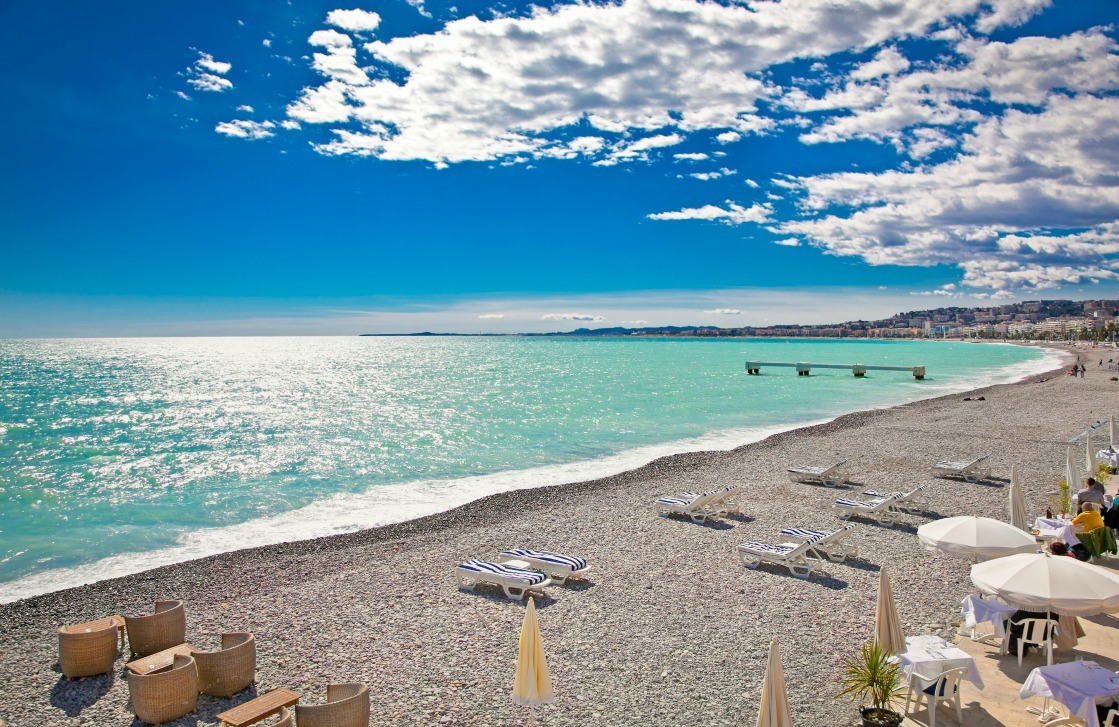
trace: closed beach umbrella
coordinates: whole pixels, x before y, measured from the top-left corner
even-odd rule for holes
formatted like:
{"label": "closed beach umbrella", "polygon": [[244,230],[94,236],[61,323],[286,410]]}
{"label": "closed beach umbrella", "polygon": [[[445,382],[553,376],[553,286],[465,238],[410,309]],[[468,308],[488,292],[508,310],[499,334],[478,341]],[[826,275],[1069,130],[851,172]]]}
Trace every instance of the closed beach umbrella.
{"label": "closed beach umbrella", "polygon": [[771,641],[767,666],[763,683],[760,709],[757,727],[793,727],[792,719],[776,636]]}
{"label": "closed beach umbrella", "polygon": [[1023,531],[1028,532],[1027,516],[1023,490],[1019,476],[1018,467],[1016,464],[1011,467],[1011,477],[1009,499],[1010,525]]}
{"label": "closed beach umbrella", "polygon": [[[1034,553],[1038,546],[1032,535],[1011,524],[989,518],[972,516],[958,516],[936,520],[919,527],[917,531],[918,539],[926,549],[938,551],[961,557],[984,560],[1022,553]],[[1023,522],[1025,517],[1023,508]]]}
{"label": "closed beach umbrella", "polygon": [[1092,441],[1091,434],[1089,433],[1086,438],[1086,445],[1085,462],[1087,469],[1088,476],[1094,477],[1098,471],[1098,466],[1096,456],[1096,452],[1093,446]]}
{"label": "closed beach umbrella", "polygon": [[1071,488],[1075,491],[1079,488],[1079,474],[1074,463],[1073,449],[1073,445],[1069,444],[1067,449],[1066,462],[1066,481]]}
{"label": "closed beach umbrella", "polygon": [[520,634],[519,651],[512,696],[515,703],[531,707],[552,701],[553,691],[536,615],[534,600],[530,596]]}
{"label": "closed beach umbrella", "polygon": [[904,635],[896,607],[886,567],[880,569],[880,575],[876,613],[876,641],[881,649],[890,654],[900,654],[906,651]]}
{"label": "closed beach umbrella", "polygon": [[981,592],[1000,597],[1009,604],[1024,609],[1038,611],[1050,611],[1073,616],[1088,616],[1119,611],[1119,573],[1065,556],[1053,556],[1047,553],[1013,555],[974,565],[971,570],[972,581]]}
{"label": "closed beach umbrella", "polygon": [[1110,419],[1110,446],[1113,451],[1119,451],[1119,428],[1117,425],[1115,415],[1113,414]]}

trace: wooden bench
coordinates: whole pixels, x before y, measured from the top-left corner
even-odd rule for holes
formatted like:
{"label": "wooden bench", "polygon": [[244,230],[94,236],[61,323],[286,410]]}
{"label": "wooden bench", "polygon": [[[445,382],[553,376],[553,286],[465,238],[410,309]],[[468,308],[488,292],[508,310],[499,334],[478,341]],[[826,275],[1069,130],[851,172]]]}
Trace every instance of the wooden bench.
{"label": "wooden bench", "polygon": [[147,675],[173,666],[175,655],[189,656],[193,647],[188,643],[184,643],[130,662],[125,666],[131,672],[140,675]]}
{"label": "wooden bench", "polygon": [[285,688],[278,688],[264,694],[217,715],[217,721],[236,727],[243,727],[251,725],[279,712],[284,708],[292,706],[298,702],[301,695]]}

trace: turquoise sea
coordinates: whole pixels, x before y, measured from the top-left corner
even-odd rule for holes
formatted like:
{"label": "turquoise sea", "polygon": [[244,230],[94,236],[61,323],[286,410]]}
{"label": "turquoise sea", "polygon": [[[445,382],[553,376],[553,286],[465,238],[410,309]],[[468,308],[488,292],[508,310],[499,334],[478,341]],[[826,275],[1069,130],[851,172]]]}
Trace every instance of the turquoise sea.
{"label": "turquoise sea", "polygon": [[[902,341],[608,338],[211,338],[0,341],[0,602],[237,548],[352,531],[441,511],[498,491],[582,480],[631,469],[662,455],[691,450],[730,448],[780,431],[863,409],[888,406],[1018,378],[1050,368],[1056,359],[1044,350],[1004,345]],[[744,372],[745,359],[927,366],[928,379],[916,382],[908,373],[873,373],[863,380],[836,369],[798,378],[791,369],[767,369],[757,378]]]}

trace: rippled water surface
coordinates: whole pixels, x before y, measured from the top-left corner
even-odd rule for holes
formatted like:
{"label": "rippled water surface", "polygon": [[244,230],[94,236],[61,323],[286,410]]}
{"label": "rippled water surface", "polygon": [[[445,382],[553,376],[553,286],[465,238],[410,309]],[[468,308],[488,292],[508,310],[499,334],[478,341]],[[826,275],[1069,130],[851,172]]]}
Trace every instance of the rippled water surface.
{"label": "rippled water surface", "polygon": [[[353,337],[0,341],[0,601],[223,550],[358,529],[438,511],[495,491],[585,478],[626,469],[665,453],[740,444],[774,431],[868,407],[889,405],[1009,379],[1046,367],[1044,352],[1021,347],[926,342],[531,338],[361,338]],[[880,373],[860,381],[841,371],[820,371],[806,380],[785,369],[750,378],[742,371],[745,358],[928,366],[929,379],[918,383],[905,373]]]}

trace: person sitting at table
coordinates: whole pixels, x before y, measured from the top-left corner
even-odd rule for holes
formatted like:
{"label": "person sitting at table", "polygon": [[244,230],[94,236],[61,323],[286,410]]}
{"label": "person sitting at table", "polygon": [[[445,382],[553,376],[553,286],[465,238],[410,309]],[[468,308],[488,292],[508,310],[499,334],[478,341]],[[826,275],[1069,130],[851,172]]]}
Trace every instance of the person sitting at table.
{"label": "person sitting at table", "polygon": [[1104,526],[1104,521],[1098,510],[1099,506],[1091,502],[1082,503],[1082,512],[1075,517],[1072,521],[1073,526],[1082,527],[1085,532],[1091,531]]}
{"label": "person sitting at table", "polygon": [[1089,476],[1084,488],[1077,493],[1076,498],[1077,505],[1083,506],[1087,501],[1102,506],[1104,502],[1103,494],[1100,490],[1096,489],[1096,480]]}
{"label": "person sitting at table", "polygon": [[[1022,622],[1027,619],[1042,619],[1042,620],[1053,617],[1045,612],[1033,612],[1019,609],[1012,614],[1009,620],[1008,627],[1008,652],[1012,654],[1017,654],[1018,642],[1024,633],[1025,626]],[[1027,644],[1022,654],[1028,654],[1032,645]]]}

